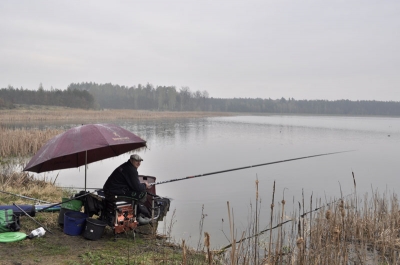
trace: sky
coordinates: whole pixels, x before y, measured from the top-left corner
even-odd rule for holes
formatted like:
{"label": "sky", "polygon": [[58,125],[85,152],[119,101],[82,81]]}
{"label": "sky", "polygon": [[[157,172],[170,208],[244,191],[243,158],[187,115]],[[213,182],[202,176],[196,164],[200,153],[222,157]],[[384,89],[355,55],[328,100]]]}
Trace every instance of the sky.
{"label": "sky", "polygon": [[155,86],[175,86],[178,91],[183,87],[189,87],[191,91],[207,91],[210,97],[221,98],[279,98],[338,100],[342,99],[359,100],[400,101],[400,0],[375,1],[312,0],[240,0],[128,1],[88,0],[84,1],[24,0],[1,0],[0,7],[0,88],[14,87],[28,89],[37,89],[41,83],[45,89],[66,89],[70,83],[93,82],[100,84],[111,83],[130,87],[149,83]]}

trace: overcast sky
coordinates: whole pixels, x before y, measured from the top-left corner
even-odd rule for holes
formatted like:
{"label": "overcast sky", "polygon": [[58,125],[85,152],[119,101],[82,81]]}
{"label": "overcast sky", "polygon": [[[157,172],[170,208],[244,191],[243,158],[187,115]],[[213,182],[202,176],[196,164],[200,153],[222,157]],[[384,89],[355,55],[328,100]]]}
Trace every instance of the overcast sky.
{"label": "overcast sky", "polygon": [[210,97],[232,98],[236,97],[263,98],[328,99],[400,101],[400,0],[374,1],[285,0],[267,1],[204,0],[160,1],[106,1],[102,0],[86,1],[0,0],[0,88],[5,88],[9,85],[19,88],[37,89],[41,82],[46,90],[52,88],[66,89],[69,84],[84,82],[109,83],[130,86],[141,84],[176,86],[177,90],[186,85],[192,91],[208,91]]}

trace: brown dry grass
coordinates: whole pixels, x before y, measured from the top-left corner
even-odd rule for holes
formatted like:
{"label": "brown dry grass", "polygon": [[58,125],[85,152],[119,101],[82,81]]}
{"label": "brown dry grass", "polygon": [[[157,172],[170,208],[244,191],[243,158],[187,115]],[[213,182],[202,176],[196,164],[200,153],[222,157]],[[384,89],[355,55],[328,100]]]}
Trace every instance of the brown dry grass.
{"label": "brown dry grass", "polygon": [[[43,201],[52,202],[57,201],[63,196],[68,195],[68,191],[55,186],[52,180],[45,177],[38,179],[31,173],[27,172],[19,172],[15,167],[22,167],[22,165],[17,165],[13,163],[5,163],[0,169],[0,191],[26,196],[33,198],[37,198]],[[26,204],[27,200],[18,196],[11,195],[0,192],[0,204],[9,204],[12,202]],[[35,201],[31,200],[32,205],[36,203]]]}
{"label": "brown dry grass", "polygon": [[28,106],[23,106],[25,107],[9,110],[0,110],[0,122],[35,121],[51,121],[68,120],[73,121],[80,120],[78,121],[109,120],[119,120],[123,119],[130,120],[141,120],[164,119],[189,118],[197,118],[219,116],[230,116],[233,114],[222,112],[182,112],[160,111],[132,110],[86,110],[58,107]]}
{"label": "brown dry grass", "polygon": [[44,130],[34,129],[13,129],[2,127],[0,127],[0,157],[18,157],[30,155],[36,153],[48,140],[57,135],[64,131],[60,129],[48,129]]}
{"label": "brown dry grass", "polygon": [[[273,217],[273,224],[269,225],[270,228],[257,233],[260,242],[254,240],[254,232],[253,227],[257,220],[252,219],[249,228],[243,231],[239,240],[236,235],[240,235],[240,231],[230,231],[231,244],[221,249],[218,256],[221,263],[226,264],[296,264],[300,265],[311,264],[339,265],[346,264],[367,264],[371,265],[380,264],[400,264],[400,205],[396,194],[380,194],[376,192],[369,197],[367,193],[361,198],[355,193],[327,204],[315,203],[310,197],[310,206],[303,200],[301,209],[309,207],[313,211],[293,213],[291,218],[282,223],[282,214],[278,212]],[[262,252],[263,258],[259,260],[258,254],[254,256],[254,250],[258,248]],[[230,227],[234,227],[234,220],[229,218]],[[283,210],[284,199],[281,206]],[[258,218],[256,213],[254,218]]]}

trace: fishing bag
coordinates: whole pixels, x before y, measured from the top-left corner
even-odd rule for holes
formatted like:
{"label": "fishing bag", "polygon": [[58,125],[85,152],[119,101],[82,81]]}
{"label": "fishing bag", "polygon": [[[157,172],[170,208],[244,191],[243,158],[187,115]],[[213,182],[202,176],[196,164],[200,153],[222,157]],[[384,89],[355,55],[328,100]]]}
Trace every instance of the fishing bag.
{"label": "fishing bag", "polygon": [[87,195],[89,196],[85,196],[84,207],[84,213],[91,217],[94,215],[99,215],[103,208],[103,202],[97,198],[94,197],[89,194]]}
{"label": "fishing bag", "polygon": [[20,229],[20,223],[19,216],[14,215],[13,210],[11,209],[6,209],[4,210],[0,210],[0,233],[7,232],[19,231]]}

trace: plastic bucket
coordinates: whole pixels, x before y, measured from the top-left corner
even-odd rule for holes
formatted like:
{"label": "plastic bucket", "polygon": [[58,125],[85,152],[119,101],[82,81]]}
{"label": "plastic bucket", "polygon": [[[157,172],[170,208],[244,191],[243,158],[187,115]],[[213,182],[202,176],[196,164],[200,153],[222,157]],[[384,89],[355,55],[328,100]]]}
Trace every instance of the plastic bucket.
{"label": "plastic bucket", "polygon": [[78,200],[72,200],[68,198],[62,198],[62,203],[61,207],[67,209],[68,209],[76,211],[80,211],[82,206],[82,201]]}
{"label": "plastic bucket", "polygon": [[83,236],[87,239],[92,240],[96,240],[100,239],[103,234],[105,227],[107,224],[106,222],[99,220],[91,218],[86,218],[86,224],[85,229],[83,233]]}
{"label": "plastic bucket", "polygon": [[63,230],[65,234],[73,236],[80,235],[82,232],[85,225],[85,223],[87,216],[86,214],[81,212],[72,211],[70,212],[66,212],[64,215],[64,226]]}
{"label": "plastic bucket", "polygon": [[73,210],[62,208],[61,208],[59,213],[58,220],[59,225],[64,225],[64,214],[67,212],[72,212]]}

